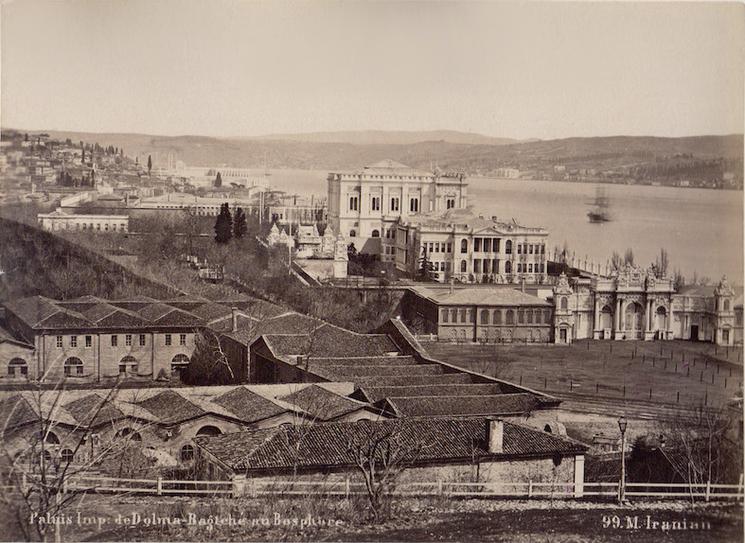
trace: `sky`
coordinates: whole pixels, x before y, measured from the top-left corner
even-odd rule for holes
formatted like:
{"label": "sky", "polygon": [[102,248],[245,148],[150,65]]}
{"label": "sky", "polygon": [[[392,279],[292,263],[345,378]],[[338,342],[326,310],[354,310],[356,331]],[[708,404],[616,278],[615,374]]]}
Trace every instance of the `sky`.
{"label": "sky", "polygon": [[276,133],[348,130],[460,130],[500,137],[545,139],[578,136],[631,135],[679,136],[744,132],[745,5],[737,3],[680,3],[334,2],[328,1],[292,2],[116,0],[64,1],[9,0],[0,7],[0,121],[3,127],[100,132],[132,132],[167,135],[250,136]]}

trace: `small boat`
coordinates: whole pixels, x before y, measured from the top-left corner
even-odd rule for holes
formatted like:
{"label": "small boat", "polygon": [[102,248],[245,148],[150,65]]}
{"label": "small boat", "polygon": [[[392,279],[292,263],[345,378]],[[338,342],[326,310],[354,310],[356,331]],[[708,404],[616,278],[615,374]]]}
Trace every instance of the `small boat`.
{"label": "small boat", "polygon": [[604,188],[598,187],[596,191],[596,197],[592,204],[592,208],[587,213],[589,222],[594,223],[600,223],[612,221],[610,214],[610,202],[608,197]]}

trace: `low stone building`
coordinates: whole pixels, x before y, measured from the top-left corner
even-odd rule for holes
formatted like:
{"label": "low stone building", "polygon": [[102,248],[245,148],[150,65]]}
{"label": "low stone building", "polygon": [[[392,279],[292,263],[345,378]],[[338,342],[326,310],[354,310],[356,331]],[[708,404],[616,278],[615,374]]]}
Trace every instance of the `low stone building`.
{"label": "low stone building", "polygon": [[29,450],[41,453],[39,429],[43,428],[43,437],[50,461],[57,463],[61,461],[84,465],[95,461],[98,456],[107,455],[124,440],[133,442],[145,456],[151,456],[159,466],[190,466],[194,456],[193,438],[282,425],[308,424],[325,421],[351,421],[386,418],[368,403],[347,397],[355,389],[351,383],[325,383],[320,385],[294,384],[267,386],[234,386],[116,389],[60,390],[53,389],[16,392],[0,392],[0,417],[3,447],[11,459],[31,460],[23,457]]}
{"label": "low stone building", "polygon": [[100,232],[128,232],[129,228],[129,215],[97,215],[69,214],[64,212],[60,208],[50,213],[41,213],[36,216],[39,224],[43,229],[52,231],[67,230],[80,231],[84,230]]}
{"label": "low stone building", "polygon": [[357,463],[364,460],[371,443],[380,443],[388,452],[388,460],[400,464],[404,469],[398,482],[509,482],[513,483],[546,482],[558,485],[569,483],[574,485],[575,496],[583,493],[585,445],[566,437],[493,418],[445,418],[436,418],[318,424],[299,431],[296,427],[284,427],[197,438],[197,471],[204,478],[246,480],[245,492],[250,492],[251,481],[270,481],[290,476],[302,481],[324,480],[329,481],[350,479],[358,484],[362,479]]}
{"label": "low stone building", "polygon": [[515,341],[546,343],[553,341],[553,304],[540,297],[508,286],[488,288],[439,288],[413,287],[407,291],[403,302],[404,318],[419,334],[436,334],[441,341],[507,343]]}

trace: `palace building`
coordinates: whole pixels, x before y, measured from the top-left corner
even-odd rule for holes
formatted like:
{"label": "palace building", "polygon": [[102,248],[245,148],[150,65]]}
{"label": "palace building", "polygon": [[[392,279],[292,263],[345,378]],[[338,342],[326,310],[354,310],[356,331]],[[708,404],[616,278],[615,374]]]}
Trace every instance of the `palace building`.
{"label": "palace building", "polygon": [[418,333],[436,334],[441,341],[519,342],[568,343],[582,339],[629,340],[666,340],[679,339],[710,342],[722,345],[743,344],[743,304],[742,289],[736,290],[729,285],[725,276],[716,286],[688,286],[676,292],[672,279],[656,277],[653,271],[627,266],[608,277],[596,276],[570,279],[562,274],[554,287],[533,286],[529,289],[504,286],[478,286],[463,287],[423,286],[411,287],[406,293],[404,318]]}
{"label": "palace building", "polygon": [[129,227],[129,215],[101,215],[67,214],[59,208],[53,212],[45,214],[41,213],[37,215],[38,222],[43,229],[55,231],[64,230],[86,230],[104,232],[127,232]]}
{"label": "palace building", "polygon": [[384,160],[352,172],[328,173],[328,220],[335,232],[341,233],[349,243],[353,243],[359,252],[379,255],[382,261],[395,261],[396,225],[398,221],[423,212],[434,212],[467,207],[467,184],[462,173],[427,172],[415,169],[391,160]]}
{"label": "palace building", "polygon": [[545,229],[523,226],[514,221],[507,223],[498,221],[495,217],[488,219],[475,216],[468,210],[453,209],[444,212],[423,214],[400,219],[396,226],[395,249],[395,263],[397,269],[414,277],[422,267],[422,262],[425,257],[430,265],[432,277],[441,283],[452,280],[463,283],[518,283],[524,281],[528,283],[543,284],[547,277],[547,265],[546,244],[548,233]]}

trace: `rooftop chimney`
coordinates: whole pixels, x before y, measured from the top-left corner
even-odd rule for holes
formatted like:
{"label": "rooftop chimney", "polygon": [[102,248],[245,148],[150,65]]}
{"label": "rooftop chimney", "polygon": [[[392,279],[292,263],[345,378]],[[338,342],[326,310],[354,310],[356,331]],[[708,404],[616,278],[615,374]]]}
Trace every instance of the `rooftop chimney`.
{"label": "rooftop chimney", "polygon": [[232,323],[231,330],[232,332],[236,332],[238,329],[238,310],[236,307],[232,307],[231,310]]}
{"label": "rooftop chimney", "polygon": [[504,424],[502,420],[494,418],[488,418],[486,421],[486,427],[488,447],[488,453],[503,453],[504,451],[503,443],[504,439]]}

